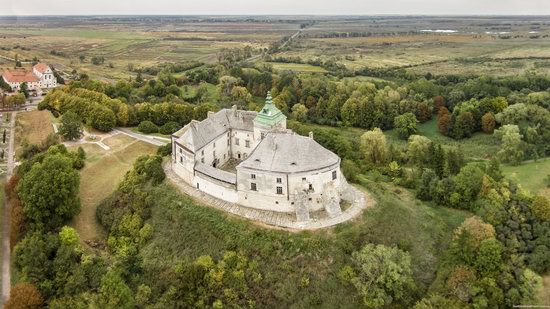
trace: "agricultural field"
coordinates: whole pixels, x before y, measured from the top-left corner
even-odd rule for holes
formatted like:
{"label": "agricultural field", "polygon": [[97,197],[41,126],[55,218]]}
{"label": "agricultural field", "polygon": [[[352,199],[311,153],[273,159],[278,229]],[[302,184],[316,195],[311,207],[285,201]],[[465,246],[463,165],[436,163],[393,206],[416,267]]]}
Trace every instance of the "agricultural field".
{"label": "agricultural field", "polygon": [[[155,154],[157,147],[134,139],[122,134],[117,134],[103,140],[103,143],[111,149],[106,150],[95,144],[88,143],[80,145],[86,152],[86,165],[80,172],[81,176],[80,181],[80,192],[81,210],[79,214],[73,218],[71,224],[79,233],[83,241],[96,241],[101,239],[105,236],[102,227],[96,222],[95,209],[100,202],[111,194],[128,170],[130,170],[135,159],[142,155]],[[75,145],[68,148],[74,151],[79,145]]]}
{"label": "agricultural field", "polygon": [[513,18],[507,19],[486,17],[449,20],[440,18],[372,17],[351,19],[345,21],[331,20],[320,21],[302,31],[301,35],[274,57],[299,57],[305,61],[319,58],[323,60],[334,59],[351,70],[357,70],[365,68],[410,68],[417,73],[447,74],[451,72],[458,74],[517,75],[529,70],[535,70],[541,73],[549,73],[548,66],[550,65],[549,42],[545,39],[550,33],[545,27],[546,23],[538,19],[518,21]]}
{"label": "agricultural field", "polygon": [[[108,20],[83,19],[45,19],[38,23],[33,19],[18,19],[14,25],[14,20],[7,18],[0,18],[0,56],[14,59],[16,55],[21,60],[29,61],[35,57],[45,62],[50,63],[60,71],[70,73],[74,70],[80,73],[88,73],[91,77],[107,80],[113,80],[135,76],[128,68],[135,67],[144,67],[167,62],[198,61],[211,64],[217,60],[216,55],[222,48],[241,48],[248,45],[255,50],[267,48],[270,44],[294,33],[300,27],[297,21],[277,22],[201,22],[196,20],[178,19],[148,23],[144,22]],[[90,59],[95,56],[102,56],[105,60],[104,64],[96,65],[92,64]]]}

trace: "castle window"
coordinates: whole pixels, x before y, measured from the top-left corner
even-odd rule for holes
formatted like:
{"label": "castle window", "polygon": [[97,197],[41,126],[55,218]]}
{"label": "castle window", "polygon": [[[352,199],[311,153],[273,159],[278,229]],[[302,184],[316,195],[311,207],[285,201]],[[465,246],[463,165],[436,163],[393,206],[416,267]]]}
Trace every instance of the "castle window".
{"label": "castle window", "polygon": [[276,181],[278,183],[282,183],[282,178],[277,178]]}
{"label": "castle window", "polygon": [[202,156],[204,156],[204,150],[202,150],[201,153]]}
{"label": "castle window", "polygon": [[230,146],[230,139],[227,140],[227,145]]}
{"label": "castle window", "polygon": [[214,142],[213,144],[213,148],[215,148],[216,147],[216,143]]}
{"label": "castle window", "polygon": [[309,190],[313,190],[313,185],[311,184],[309,184]]}
{"label": "castle window", "polygon": [[276,190],[277,194],[283,194],[283,188],[281,187],[277,187]]}
{"label": "castle window", "polygon": [[181,147],[180,149],[179,147],[179,153],[181,154],[183,152]]}
{"label": "castle window", "polygon": [[180,163],[183,164],[183,157],[180,157]]}
{"label": "castle window", "polygon": [[245,142],[245,147],[250,148],[250,142],[251,141],[247,140]]}
{"label": "castle window", "polygon": [[249,188],[253,191],[257,191],[257,187],[256,183],[251,183],[251,188]]}
{"label": "castle window", "polygon": [[256,179],[256,175],[255,174],[251,174],[251,179]]}
{"label": "castle window", "polygon": [[214,149],[213,154],[214,159],[216,157],[216,153]]}
{"label": "castle window", "polygon": [[334,171],[332,173],[332,180],[338,179],[337,178],[337,173],[338,172]]}
{"label": "castle window", "polygon": [[235,138],[235,145],[239,145],[239,138]]}
{"label": "castle window", "polygon": [[203,157],[202,159],[201,157],[201,163],[204,163],[205,162]]}
{"label": "castle window", "polygon": [[306,178],[304,177],[303,176],[302,181],[306,181]]}

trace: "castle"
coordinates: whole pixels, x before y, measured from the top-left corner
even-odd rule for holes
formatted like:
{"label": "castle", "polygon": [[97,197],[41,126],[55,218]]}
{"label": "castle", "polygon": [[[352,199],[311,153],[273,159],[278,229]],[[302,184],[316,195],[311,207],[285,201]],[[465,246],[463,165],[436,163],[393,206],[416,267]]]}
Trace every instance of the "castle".
{"label": "castle", "polygon": [[332,215],[341,214],[340,203],[342,185],[346,183],[340,171],[340,157],[318,144],[310,133],[309,137],[301,136],[286,128],[286,117],[272,102],[271,94],[268,93],[265,105],[260,112],[237,110],[236,105],[231,109],[223,109],[215,113],[209,112],[207,118],[201,122],[194,120],[172,135],[172,169],[183,181],[201,191],[222,200],[252,208],[277,212],[296,213],[298,220],[309,220],[309,212],[323,210]]}
{"label": "castle", "polygon": [[54,88],[57,87],[57,80],[54,75],[52,69],[47,65],[43,63],[39,63],[33,66],[33,70],[31,71],[21,68],[13,70],[7,70],[3,73],[2,77],[5,82],[12,88],[12,91],[16,91],[20,90],[23,83],[27,83],[27,90],[34,90]]}

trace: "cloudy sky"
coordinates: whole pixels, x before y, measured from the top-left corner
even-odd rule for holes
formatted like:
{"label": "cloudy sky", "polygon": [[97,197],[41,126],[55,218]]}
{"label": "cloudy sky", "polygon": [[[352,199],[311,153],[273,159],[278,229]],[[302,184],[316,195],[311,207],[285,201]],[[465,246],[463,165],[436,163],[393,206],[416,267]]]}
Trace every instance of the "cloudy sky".
{"label": "cloudy sky", "polygon": [[316,14],[333,15],[344,14],[348,15],[395,14],[477,14],[491,15],[506,14],[524,15],[535,14],[539,15],[550,14],[550,0],[269,0],[165,0],[0,0],[0,15],[86,15],[149,14],[191,15],[198,14],[234,15],[245,14]]}

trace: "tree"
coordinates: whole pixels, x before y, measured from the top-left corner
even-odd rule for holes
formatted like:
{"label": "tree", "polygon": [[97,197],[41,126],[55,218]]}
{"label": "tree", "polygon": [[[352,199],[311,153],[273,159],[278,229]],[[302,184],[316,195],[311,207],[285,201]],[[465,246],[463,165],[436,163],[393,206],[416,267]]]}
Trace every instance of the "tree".
{"label": "tree", "polygon": [[355,287],[363,299],[363,303],[370,308],[377,308],[387,306],[396,301],[403,299],[414,285],[412,276],[411,261],[409,254],[395,247],[388,247],[381,245],[367,244],[359,251],[352,254],[353,269],[349,273],[348,279]]}
{"label": "tree", "polygon": [[509,163],[515,165],[519,164],[523,159],[524,153],[523,149],[522,136],[517,125],[504,125],[499,129],[495,131],[495,136],[501,139],[502,143],[502,148],[497,154],[501,161]]}
{"label": "tree", "polygon": [[307,116],[307,112],[308,110],[306,106],[302,104],[295,104],[292,108],[292,117],[297,120],[300,121],[305,121]]}
{"label": "tree", "polygon": [[375,164],[383,164],[387,162],[388,158],[388,151],[386,143],[386,138],[383,132],[379,128],[375,128],[375,129],[368,131],[361,136],[361,149],[368,163]]}
{"label": "tree", "polygon": [[159,129],[157,125],[156,125],[152,122],[148,120],[147,120],[140,122],[140,124],[138,126],[138,130],[143,133],[149,134],[151,133],[155,133],[159,132]]}
{"label": "tree", "polygon": [[473,134],[475,128],[475,124],[473,114],[470,112],[461,112],[456,118],[452,133],[452,137],[458,139],[469,137]]}
{"label": "tree", "polygon": [[408,139],[410,135],[416,134],[417,130],[417,120],[414,114],[409,112],[394,118],[394,126],[398,133],[399,138],[404,139]]}
{"label": "tree", "polygon": [[79,139],[82,135],[82,123],[80,118],[74,111],[69,111],[62,115],[61,124],[59,129],[59,133],[67,140],[74,140]]}
{"label": "tree", "polygon": [[489,112],[484,115],[481,120],[482,120],[482,128],[483,132],[490,134],[492,134],[495,128],[496,124],[495,118],[493,114]]}
{"label": "tree", "polygon": [[131,290],[116,271],[110,270],[103,276],[99,290],[99,297],[98,301],[101,308],[111,309],[120,308],[126,308],[130,309],[135,307],[135,303],[133,294]]}
{"label": "tree", "polygon": [[446,135],[448,135],[449,131],[449,123],[451,119],[451,116],[449,110],[445,107],[444,106],[439,109],[437,121],[438,130],[441,134]]}
{"label": "tree", "polygon": [[103,132],[108,132],[112,130],[116,124],[116,116],[112,110],[104,106],[99,105],[95,105],[90,112],[89,116],[87,120],[88,124],[94,128]]}
{"label": "tree", "polygon": [[26,218],[38,226],[45,226],[54,228],[62,225],[65,220],[69,219],[80,210],[80,203],[78,194],[79,188],[79,174],[73,168],[71,159],[62,154],[58,153],[59,154],[47,155],[42,162],[38,162],[33,164],[29,172],[25,174],[20,183],[18,191]]}
{"label": "tree", "polygon": [[533,201],[531,205],[531,208],[536,218],[543,221],[550,221],[550,200],[544,196],[536,196]]}
{"label": "tree", "polygon": [[437,96],[433,98],[433,109],[434,113],[438,114],[440,109],[443,107],[445,107],[445,101],[444,97],[440,96]]}
{"label": "tree", "polygon": [[21,87],[19,91],[19,92],[25,96],[25,98],[29,98],[30,94],[29,95],[28,84],[25,82],[24,81],[21,85]]}
{"label": "tree", "polygon": [[432,141],[428,138],[424,136],[416,135],[411,135],[408,140],[407,149],[407,155],[410,161],[414,164],[420,167],[425,165],[429,161],[430,148],[431,144],[432,146]]}
{"label": "tree", "polygon": [[20,282],[15,285],[11,290],[9,299],[6,303],[4,309],[38,309],[43,307],[44,301],[43,297],[38,290],[33,284],[25,282]]}

